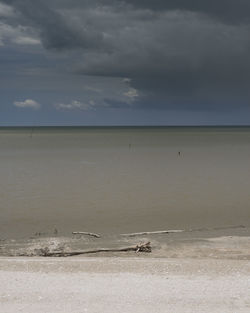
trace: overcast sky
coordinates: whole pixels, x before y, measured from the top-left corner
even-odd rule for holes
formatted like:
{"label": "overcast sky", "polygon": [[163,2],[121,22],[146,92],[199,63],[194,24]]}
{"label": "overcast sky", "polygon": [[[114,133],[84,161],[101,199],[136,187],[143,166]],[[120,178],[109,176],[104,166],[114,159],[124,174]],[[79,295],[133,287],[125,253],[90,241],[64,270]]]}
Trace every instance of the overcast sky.
{"label": "overcast sky", "polygon": [[0,0],[0,126],[7,125],[179,125],[250,124],[250,0]]}

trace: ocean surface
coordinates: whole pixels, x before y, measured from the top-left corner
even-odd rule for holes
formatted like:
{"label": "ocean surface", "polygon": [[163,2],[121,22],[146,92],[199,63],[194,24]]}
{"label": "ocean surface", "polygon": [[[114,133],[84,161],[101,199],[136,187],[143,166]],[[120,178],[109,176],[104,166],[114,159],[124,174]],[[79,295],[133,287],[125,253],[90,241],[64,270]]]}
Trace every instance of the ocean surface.
{"label": "ocean surface", "polygon": [[[0,241],[0,255],[6,242],[14,245],[19,241],[53,238],[72,238],[72,231],[83,231],[101,234],[106,238],[114,238],[124,233],[173,229],[189,231],[198,230],[207,232],[211,230],[249,229],[250,221],[250,127],[29,127],[25,128],[0,128]],[[84,242],[89,245],[93,240],[84,238]]]}

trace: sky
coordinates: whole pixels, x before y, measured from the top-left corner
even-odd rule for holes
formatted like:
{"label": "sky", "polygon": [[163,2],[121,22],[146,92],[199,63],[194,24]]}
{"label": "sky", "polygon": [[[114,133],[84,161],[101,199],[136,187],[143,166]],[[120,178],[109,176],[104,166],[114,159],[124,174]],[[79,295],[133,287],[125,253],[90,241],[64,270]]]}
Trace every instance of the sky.
{"label": "sky", "polygon": [[198,125],[250,125],[250,0],[244,0],[4,0],[0,0],[0,126],[31,125]]}

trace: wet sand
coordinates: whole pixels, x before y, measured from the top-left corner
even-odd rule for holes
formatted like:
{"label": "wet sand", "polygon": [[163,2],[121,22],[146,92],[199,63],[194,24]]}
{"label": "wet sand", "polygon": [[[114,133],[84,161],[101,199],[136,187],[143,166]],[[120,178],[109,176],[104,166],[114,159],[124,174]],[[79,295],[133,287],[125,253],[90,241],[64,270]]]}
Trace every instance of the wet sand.
{"label": "wet sand", "polygon": [[42,313],[46,312],[63,313],[101,312],[138,313],[150,312],[161,313],[165,312],[186,313],[202,312],[206,313],[230,313],[234,312],[241,313],[250,311],[250,262],[245,260],[182,259],[162,259],[158,258],[152,259],[124,258],[120,257],[114,258],[86,258],[82,257],[72,258],[14,258],[0,257],[0,295],[1,311],[5,313],[27,312]]}

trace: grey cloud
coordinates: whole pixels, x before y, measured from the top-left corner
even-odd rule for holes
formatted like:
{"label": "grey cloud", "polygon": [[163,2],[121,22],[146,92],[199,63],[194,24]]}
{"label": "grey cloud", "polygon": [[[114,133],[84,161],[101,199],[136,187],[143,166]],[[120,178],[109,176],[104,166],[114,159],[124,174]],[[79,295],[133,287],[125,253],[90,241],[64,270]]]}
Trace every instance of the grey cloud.
{"label": "grey cloud", "polygon": [[249,21],[250,16],[249,15],[250,8],[250,4],[249,0],[192,0],[189,1],[185,0],[124,0],[128,3],[135,7],[137,7],[159,11],[166,10],[182,10],[196,12],[200,12],[223,20],[229,22],[244,22]]}
{"label": "grey cloud", "polygon": [[0,14],[1,18],[12,17],[14,14],[13,10],[10,6],[0,3]]}
{"label": "grey cloud", "polygon": [[205,19],[196,14],[188,12],[169,12],[154,20],[147,23],[137,20],[136,25],[132,25],[130,33],[123,28],[116,37],[114,53],[93,53],[84,55],[88,62],[83,63],[79,70],[83,73],[90,75],[103,76],[119,76],[133,78],[131,85],[135,88],[141,90],[144,95],[140,103],[144,105],[172,106],[215,107],[221,102],[230,105],[239,105],[237,99],[247,105],[249,97],[248,86],[250,70],[249,45],[249,27],[244,25],[226,25],[220,22],[215,23],[209,19]]}
{"label": "grey cloud", "polygon": [[95,48],[101,47],[99,43],[102,41],[102,34],[95,31],[94,30],[89,32],[86,28],[78,29],[64,19],[62,15],[55,10],[51,9],[49,5],[39,0],[5,0],[7,4],[12,4],[15,9],[20,13],[20,22],[26,25],[35,27],[40,34],[43,45],[48,49],[73,49],[81,47],[87,49],[94,47]]}
{"label": "grey cloud", "polygon": [[191,13],[169,12],[152,21],[141,21],[138,19],[136,23],[132,22],[129,26],[124,25],[119,30],[110,30],[109,34],[112,39],[113,50],[112,53],[97,52],[83,54],[88,61],[83,63],[83,71],[89,74],[99,75],[124,76],[144,76],[145,72],[156,75],[160,75],[172,70],[200,68],[204,62],[213,59],[218,63],[219,58],[224,62],[225,58],[239,57],[247,56],[249,49],[249,27],[243,26],[230,26],[219,23],[214,23],[208,19],[203,19],[198,15]]}
{"label": "grey cloud", "polygon": [[177,0],[53,0],[55,1],[47,0],[42,1],[48,3],[53,7],[70,8],[74,7],[78,9],[84,8],[105,6],[109,6],[114,7],[119,9],[124,8],[125,5],[129,5],[135,9],[143,9],[157,11],[182,10],[184,11],[199,12],[221,19],[233,22],[240,21],[249,21],[249,16],[250,4],[249,0]]}
{"label": "grey cloud", "polygon": [[29,28],[25,27],[8,25],[8,24],[0,22],[0,44],[5,46],[6,42],[14,43],[20,45],[36,45],[41,44],[39,40],[33,32]]}
{"label": "grey cloud", "polygon": [[[128,83],[130,92],[122,96],[130,98],[140,106],[148,106],[184,108],[192,107],[199,108],[231,107],[239,105],[249,106],[250,95],[248,88],[250,81],[250,39],[250,0],[219,0],[215,1],[199,0],[89,0],[46,0],[42,1],[22,0],[5,0],[4,2],[12,5],[19,14],[18,18],[20,23],[34,28],[40,35],[44,48],[60,51],[72,51],[68,55],[68,60],[75,72],[84,75],[111,77],[126,77],[132,80]],[[115,105],[115,99],[105,101]]]}
{"label": "grey cloud", "polygon": [[[71,9],[73,8],[80,9],[104,7],[111,7],[118,10],[124,10],[128,4],[131,11],[134,9],[141,9],[150,10],[158,12],[173,10],[196,12],[220,19],[230,23],[244,22],[248,22],[250,18],[249,14],[250,8],[250,4],[249,0],[188,0],[190,1],[184,0],[51,0],[43,0],[43,3],[47,3],[50,7],[55,9],[60,8],[67,8]],[[19,0],[5,0],[8,5]],[[36,4],[37,0],[32,1]]]}

